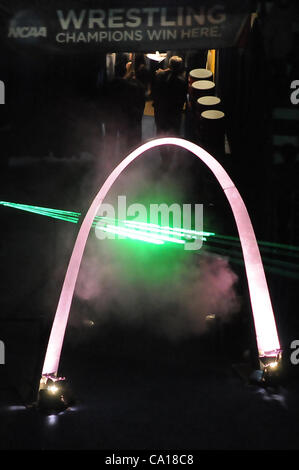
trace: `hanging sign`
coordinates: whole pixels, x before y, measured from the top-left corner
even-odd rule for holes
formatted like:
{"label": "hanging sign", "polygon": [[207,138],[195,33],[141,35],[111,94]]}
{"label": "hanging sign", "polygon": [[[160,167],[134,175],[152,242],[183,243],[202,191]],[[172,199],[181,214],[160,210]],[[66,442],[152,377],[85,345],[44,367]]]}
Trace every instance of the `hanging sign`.
{"label": "hanging sign", "polygon": [[230,47],[236,45],[248,18],[249,10],[247,2],[235,0],[228,2],[216,0],[214,2],[209,0],[192,2],[186,5],[186,1],[160,2],[147,4],[147,2],[126,2],[126,6],[111,1],[107,4],[100,1],[73,1],[66,2],[62,1],[51,1],[42,6],[23,7],[21,1],[19,8],[11,7],[6,15],[6,22],[4,26],[4,38],[12,44],[42,45],[52,49],[85,49],[92,46],[107,51],[118,51],[139,50],[146,51],[184,49],[215,48]]}

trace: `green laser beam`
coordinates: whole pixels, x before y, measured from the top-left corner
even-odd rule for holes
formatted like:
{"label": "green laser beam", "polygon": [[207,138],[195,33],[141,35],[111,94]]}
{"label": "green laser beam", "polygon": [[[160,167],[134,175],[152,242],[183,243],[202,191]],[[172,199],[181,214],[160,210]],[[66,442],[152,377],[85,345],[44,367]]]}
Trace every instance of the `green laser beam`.
{"label": "green laser beam", "polygon": [[[299,265],[294,263],[290,263],[290,262],[268,257],[263,254],[262,255],[263,262],[267,262],[275,264],[279,266],[281,266],[296,270],[299,270]],[[229,251],[227,249],[223,248],[216,248],[220,251],[227,252],[234,254],[239,254],[241,251],[241,245],[239,249],[239,250],[234,249],[230,248]],[[214,239],[208,241],[210,241],[210,243],[218,243],[218,241]]]}
{"label": "green laser beam", "polygon": [[[123,232],[130,233],[139,233],[143,236],[148,237],[151,239],[157,239],[165,241],[167,241],[179,244],[185,244],[185,241],[183,240],[173,238],[162,235],[156,236],[150,232],[144,232],[140,230],[137,231],[132,229],[126,229],[122,227],[117,227],[117,228],[122,230]],[[116,227],[114,226],[109,225],[105,226],[109,229],[114,228]]]}
{"label": "green laser beam", "polygon": [[114,227],[115,228],[109,227],[101,227],[100,230],[110,233],[113,233],[118,235],[122,235],[135,240],[138,240],[161,245],[165,243],[164,242],[163,240],[156,239],[152,237],[148,237],[148,236],[142,234],[142,232],[141,231],[139,235],[137,232],[123,229]]}
{"label": "green laser beam", "polygon": [[[274,242],[264,241],[258,241],[258,244],[262,246],[270,246],[283,249],[286,250],[294,251],[298,251],[299,253],[299,248],[298,246],[283,244]],[[216,237],[220,239],[230,240],[236,242],[234,241],[239,241],[239,238],[225,235],[219,234],[215,234],[215,238]]]}
{"label": "green laser beam", "polygon": [[[132,220],[122,220],[106,217],[96,216],[93,223],[94,228],[99,221],[109,221],[118,226],[128,226],[134,227],[139,230],[144,230],[148,233],[156,234],[157,239],[162,236],[179,237],[184,239],[201,237],[205,240],[207,239],[202,237],[213,237],[213,243],[226,244],[238,247],[240,246],[240,240],[236,237],[209,232],[190,230],[181,228],[165,226],[151,223],[139,222]],[[57,219],[74,223],[78,223],[81,214],[78,212],[61,210],[38,206],[4,201],[0,201],[0,205],[14,208],[50,217]],[[299,247],[293,245],[289,245],[265,241],[257,241],[263,251],[267,252],[271,251],[277,253],[277,250],[283,250],[283,256],[288,256],[299,257]],[[277,260],[277,264],[283,263],[287,267],[287,262]],[[170,239],[167,241],[173,241],[174,238]]]}
{"label": "green laser beam", "polygon": [[161,226],[157,224],[140,222],[132,221],[126,221],[126,224],[152,227],[154,231],[155,230],[164,230],[170,233],[177,232],[183,233],[185,234],[196,235],[213,236],[216,235],[212,232],[197,231],[189,229],[175,228],[167,226]]}
{"label": "green laser beam", "polygon": [[[76,212],[66,211],[35,206],[16,203],[11,203],[4,201],[0,201],[0,204],[11,207],[38,214],[43,215],[62,220],[77,223],[81,214]],[[147,236],[147,237],[159,239],[173,243],[184,244],[185,240],[178,239],[177,237],[185,237],[180,229],[174,229],[173,231],[167,230],[163,227],[155,228],[152,227],[153,224],[139,223],[136,222],[136,229],[129,229],[140,233],[143,237]],[[130,226],[131,221],[115,219],[104,217],[96,216],[93,223],[93,227],[97,226],[98,222],[111,221],[118,226]],[[198,238],[193,235],[192,238]],[[147,233],[143,233],[145,229]],[[194,231],[190,231],[190,233],[194,233]]]}
{"label": "green laser beam", "polygon": [[60,219],[63,220],[73,221],[73,222],[77,223],[79,216],[73,215],[73,213],[66,211],[49,210],[48,208],[40,208],[42,207],[24,205],[12,203],[5,203],[1,200],[0,204],[6,206],[25,211],[38,214]]}
{"label": "green laser beam", "polygon": [[15,203],[4,201],[0,201],[0,205],[1,205],[18,208],[25,210],[26,210],[27,207],[27,210],[31,209],[35,211],[39,211],[40,210],[44,211],[60,213],[73,215],[80,216],[80,213],[71,211],[67,211],[59,209],[54,209],[45,207],[30,205],[23,204],[19,203]]}
{"label": "green laser beam", "polygon": [[[102,217],[96,216],[94,221],[107,220],[112,220],[115,224],[116,220],[120,225],[125,225],[134,226],[139,229],[141,228],[154,233],[161,233],[164,237],[164,235],[168,235],[184,237],[197,238],[195,235],[203,235],[207,236],[211,235],[207,232],[198,232],[191,230],[176,228],[161,226],[154,224],[133,221],[114,219],[106,217]],[[38,206],[31,206],[23,204],[15,203],[8,203],[4,201],[1,201],[0,204],[31,212],[37,213],[43,215],[48,215],[55,218],[59,218],[62,220],[67,220],[66,217],[69,217],[71,221],[75,222],[78,221],[81,214],[77,212],[65,211],[54,209],[46,208]],[[173,240],[168,239],[169,242]]]}
{"label": "green laser beam", "polygon": [[[299,279],[299,276],[292,272],[273,267],[274,266],[264,265],[264,268],[267,273],[276,274],[281,276],[284,277],[297,280]],[[242,259],[229,256],[229,261],[233,263],[233,264],[237,264],[243,266],[244,268],[244,262]],[[213,254],[220,254],[215,250],[211,249],[211,246],[207,252],[213,252]],[[198,253],[201,255],[204,253]]]}
{"label": "green laser beam", "polygon": [[[209,251],[211,251],[217,254],[227,256],[231,262],[237,262],[243,266],[244,264],[241,253],[231,250],[226,250],[217,248],[219,247],[214,247],[210,245],[205,245],[205,248]],[[272,273],[282,275],[282,276],[294,279],[299,279],[299,271],[298,273],[284,269],[281,269],[277,266],[269,266],[269,264],[263,263],[265,270]],[[299,268],[295,265],[292,265],[292,267],[296,267],[297,270]],[[265,261],[264,259],[263,257],[263,261]],[[231,255],[233,254],[234,256]]]}
{"label": "green laser beam", "polygon": [[[274,247],[262,246],[258,243],[263,253],[269,253],[275,255],[286,257],[297,258],[299,258],[299,253],[292,251],[284,251]],[[219,239],[218,240],[216,235],[211,241],[215,244],[228,246],[236,248],[241,249],[241,243],[236,241],[231,241]]]}

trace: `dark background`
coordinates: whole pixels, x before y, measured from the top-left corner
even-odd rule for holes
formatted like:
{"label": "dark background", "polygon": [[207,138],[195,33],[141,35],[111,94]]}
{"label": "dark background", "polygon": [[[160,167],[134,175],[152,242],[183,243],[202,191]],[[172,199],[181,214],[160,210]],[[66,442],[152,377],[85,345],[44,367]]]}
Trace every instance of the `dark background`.
{"label": "dark background", "polygon": [[[298,368],[290,363],[290,343],[299,336],[297,278],[265,268],[284,356],[282,385],[274,391],[248,385],[233,372],[232,364],[243,361],[246,349],[256,355],[256,349],[244,268],[229,257],[229,262],[239,278],[238,291],[242,299],[242,310],[227,324],[221,324],[205,334],[173,341],[141,322],[123,323],[111,313],[103,323],[81,334],[75,323],[68,326],[60,370],[69,379],[78,398],[78,404],[63,415],[46,417],[25,406],[35,400],[44,352],[66,267],[76,235],[77,226],[1,207],[1,291],[0,338],[6,344],[6,366],[0,366],[1,449],[248,449],[298,449]],[[6,104],[0,108],[1,170],[1,200],[12,201],[84,212],[96,191],[107,175],[109,160],[103,153],[104,138],[102,131],[101,84],[105,78],[105,55],[91,49],[81,55],[62,55],[33,48],[2,49],[0,55],[0,79],[6,83]],[[298,246],[299,201],[298,186],[298,122],[293,113],[295,106],[290,103],[290,83],[298,78],[298,22],[296,1],[258,2],[259,15],[242,47],[219,49],[218,88],[227,118],[227,133],[232,152],[223,163],[244,198],[258,239]],[[236,236],[234,222],[216,184],[210,186],[209,173],[203,169],[199,181],[203,183],[205,200],[213,204],[213,216],[226,234]],[[74,309],[95,316],[95,304],[81,302]],[[196,200],[197,180],[193,179],[188,195]],[[194,178],[192,167],[185,170],[188,177]],[[284,119],[278,117],[277,109],[284,109]],[[179,170],[172,175],[174,180],[180,176]],[[277,259],[273,250],[267,257]],[[296,265],[296,258],[285,258]],[[3,3],[2,12],[8,7]]]}

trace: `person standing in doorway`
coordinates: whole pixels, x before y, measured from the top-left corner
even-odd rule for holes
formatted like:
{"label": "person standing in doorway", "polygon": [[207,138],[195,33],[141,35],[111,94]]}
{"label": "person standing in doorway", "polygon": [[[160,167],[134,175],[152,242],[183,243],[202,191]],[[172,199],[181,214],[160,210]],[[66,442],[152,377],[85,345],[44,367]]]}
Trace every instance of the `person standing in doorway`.
{"label": "person standing in doorway", "polygon": [[[157,71],[153,88],[153,102],[156,128],[158,137],[169,136],[179,136],[184,105],[186,101],[187,91],[187,87],[183,65],[183,61],[181,57],[177,56],[172,56],[169,61],[169,67],[164,70],[160,69]],[[164,146],[161,148],[162,164],[163,169],[168,169],[170,162],[170,158],[169,149]]]}
{"label": "person standing in doorway", "polygon": [[141,144],[142,138],[142,119],[144,111],[146,96],[146,89],[142,82],[137,79],[135,70],[132,62],[130,60],[126,65],[126,73],[124,77],[124,92],[122,102],[123,112],[126,120],[127,138],[127,147],[129,151]]}

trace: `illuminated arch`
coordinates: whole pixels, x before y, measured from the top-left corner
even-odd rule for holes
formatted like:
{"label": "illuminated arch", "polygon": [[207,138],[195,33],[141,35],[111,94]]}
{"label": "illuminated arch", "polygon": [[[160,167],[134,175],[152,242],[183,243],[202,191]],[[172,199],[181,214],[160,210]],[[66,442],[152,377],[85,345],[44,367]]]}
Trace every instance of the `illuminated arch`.
{"label": "illuminated arch", "polygon": [[224,169],[216,159],[203,149],[195,144],[180,138],[169,137],[152,140],[142,145],[127,156],[112,172],[106,180],[93,201],[81,225],[72,253],[64,281],[55,316],[49,340],[42,372],[42,375],[57,374],[62,347],[70,309],[81,262],[88,236],[94,219],[109,189],[125,168],[138,157],[148,150],[161,145],[173,145],[181,147],[191,152],[207,165],[219,182],[231,206],[239,234],[247,276],[259,355],[260,357],[276,355],[280,348],[274,316],[262,262],[254,231],[245,205],[237,189]]}

